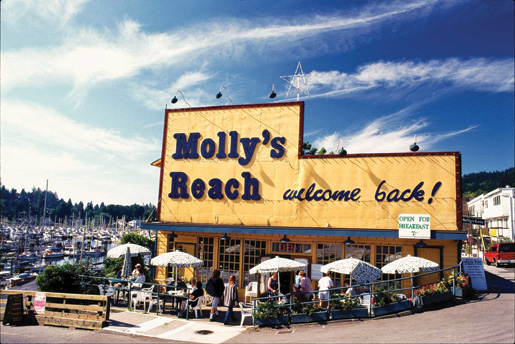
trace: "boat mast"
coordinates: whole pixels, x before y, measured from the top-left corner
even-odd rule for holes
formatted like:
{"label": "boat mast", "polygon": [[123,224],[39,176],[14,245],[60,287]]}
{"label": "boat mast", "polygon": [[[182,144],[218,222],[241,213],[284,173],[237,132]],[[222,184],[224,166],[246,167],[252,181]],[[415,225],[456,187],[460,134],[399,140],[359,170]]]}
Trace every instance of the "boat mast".
{"label": "boat mast", "polygon": [[42,216],[43,220],[42,224],[43,226],[45,225],[46,211],[47,200],[48,184],[48,178],[46,181],[46,187],[45,194],[44,203],[43,218]]}

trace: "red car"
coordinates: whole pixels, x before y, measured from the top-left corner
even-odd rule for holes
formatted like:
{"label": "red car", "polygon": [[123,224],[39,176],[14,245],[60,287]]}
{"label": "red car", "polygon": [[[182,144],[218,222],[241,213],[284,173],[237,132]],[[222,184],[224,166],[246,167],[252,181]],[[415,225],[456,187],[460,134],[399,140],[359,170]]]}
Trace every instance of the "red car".
{"label": "red car", "polygon": [[485,252],[484,257],[487,265],[494,263],[497,267],[501,264],[515,264],[515,243],[502,243],[498,244],[495,244],[490,247],[489,251]]}

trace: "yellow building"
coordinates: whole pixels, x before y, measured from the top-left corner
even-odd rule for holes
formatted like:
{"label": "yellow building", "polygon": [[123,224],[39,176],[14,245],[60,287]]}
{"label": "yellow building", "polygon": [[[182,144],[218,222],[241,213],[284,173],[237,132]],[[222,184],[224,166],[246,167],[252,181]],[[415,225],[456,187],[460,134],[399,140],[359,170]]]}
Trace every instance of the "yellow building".
{"label": "yellow building", "polygon": [[[409,254],[429,258],[444,267],[456,265],[460,261],[461,241],[466,238],[466,232],[461,232],[461,157],[459,152],[327,155],[302,155],[304,102],[281,103],[166,110],[162,155],[153,165],[161,168],[157,223],[143,223],[142,228],[157,231],[157,255],[176,249],[181,249],[204,260],[205,266],[195,272],[200,281],[206,282],[214,268],[220,269],[225,282],[230,274],[236,274],[241,289],[259,276],[249,275],[248,271],[263,260],[277,255],[302,261],[308,264],[308,274],[315,284],[320,275],[320,265],[352,256],[380,267],[393,260]],[[280,278],[283,288],[290,288],[292,275],[286,274]],[[164,268],[156,268],[156,280],[163,280],[169,272]],[[191,271],[185,270],[187,278]]]}

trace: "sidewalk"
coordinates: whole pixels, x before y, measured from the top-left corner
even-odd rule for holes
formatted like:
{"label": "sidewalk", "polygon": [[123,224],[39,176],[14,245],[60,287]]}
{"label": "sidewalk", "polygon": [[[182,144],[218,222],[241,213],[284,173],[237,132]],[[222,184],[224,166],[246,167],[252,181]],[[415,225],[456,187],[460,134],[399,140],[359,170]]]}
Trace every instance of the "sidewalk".
{"label": "sidewalk", "polygon": [[188,320],[165,314],[157,315],[154,313],[131,312],[126,310],[119,312],[111,312],[110,317],[110,325],[99,331],[106,333],[113,332],[128,335],[136,335],[187,342],[202,343],[221,343],[229,340],[245,331],[247,326],[252,324],[247,318],[243,327],[239,326],[240,316],[236,315],[237,322],[227,326],[223,325],[223,317],[226,313],[221,311],[214,322],[209,322],[209,310],[204,309],[203,314],[204,318],[195,319],[194,315]]}

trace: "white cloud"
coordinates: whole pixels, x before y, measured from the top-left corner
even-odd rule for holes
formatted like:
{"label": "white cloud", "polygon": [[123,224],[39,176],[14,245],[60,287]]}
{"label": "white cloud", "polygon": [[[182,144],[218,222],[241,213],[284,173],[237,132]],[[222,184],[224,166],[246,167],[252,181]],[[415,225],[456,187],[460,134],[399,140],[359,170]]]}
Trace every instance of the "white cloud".
{"label": "white cloud", "polygon": [[[309,18],[299,18],[300,24],[280,22],[274,19],[267,18],[267,24],[253,27],[245,22],[226,18],[220,23],[205,23],[199,26],[180,31],[157,33],[145,33],[139,23],[128,19],[121,22],[115,31],[106,29],[102,31],[72,27],[61,45],[51,49],[29,48],[12,51],[3,51],[3,66],[4,90],[22,87],[43,85],[57,81],[73,84],[72,99],[79,102],[89,88],[99,83],[133,77],[145,69],[156,70],[160,68],[195,62],[198,58],[214,58],[229,55],[233,57],[248,52],[251,47],[259,47],[251,53],[260,53],[263,42],[267,41],[267,53],[276,49],[284,50],[286,46],[298,46],[300,39],[311,38],[320,34],[338,30],[372,27],[401,15],[406,15],[406,20],[413,20],[413,14],[419,9],[426,9],[431,6],[422,1],[407,3],[401,2],[379,7],[369,8],[351,16],[343,16],[339,15]],[[65,13],[75,14],[74,8],[80,8],[81,2],[77,2],[75,7]],[[312,39],[311,44],[319,45],[319,41]],[[306,46],[309,42],[303,41],[301,45]]]}
{"label": "white cloud", "polygon": [[513,91],[514,85],[514,59],[499,59],[473,58],[466,60],[455,58],[450,58],[443,60],[432,60],[425,62],[410,61],[396,62],[389,62],[381,61],[359,67],[357,72],[353,74],[348,74],[336,71],[323,72],[313,71],[317,75],[311,80],[311,85],[317,89],[316,96],[339,96],[351,93],[373,89],[376,93],[378,89],[386,90],[394,88],[397,92],[400,87],[410,88],[419,86],[423,83],[427,86],[426,90],[433,85],[441,88],[446,86],[450,88],[492,92],[506,92]]}
{"label": "white cloud", "polygon": [[2,12],[3,10],[2,20],[7,22],[9,24],[13,24],[23,18],[31,18],[32,21],[35,18],[39,18],[52,25],[64,25],[67,23],[81,11],[83,7],[89,0],[46,0],[42,1],[26,0],[8,0],[2,2]]}
{"label": "white cloud", "polygon": [[439,133],[423,132],[429,126],[425,119],[419,119],[410,121],[408,117],[412,115],[412,110],[417,106],[411,106],[391,115],[381,117],[371,122],[361,129],[350,134],[335,132],[324,136],[314,140],[313,146],[319,149],[323,147],[329,152],[332,151],[337,152],[337,148],[344,147],[349,154],[372,153],[386,153],[407,152],[410,146],[414,141],[414,135],[417,134],[417,142],[423,151],[430,151],[435,145],[444,140],[461,134],[470,131],[476,127],[470,127],[461,130],[445,133]]}
{"label": "white cloud", "polygon": [[157,192],[158,169],[149,165],[160,154],[161,146],[157,141],[144,139],[137,137],[125,137],[120,133],[79,123],[68,118],[54,109],[34,104],[9,101],[3,101],[2,109],[2,182],[10,187],[30,189],[33,185],[37,187],[45,184],[40,179],[44,176],[50,180],[59,196],[63,198],[72,198],[74,202],[89,201],[124,204],[147,202],[156,202]]}

